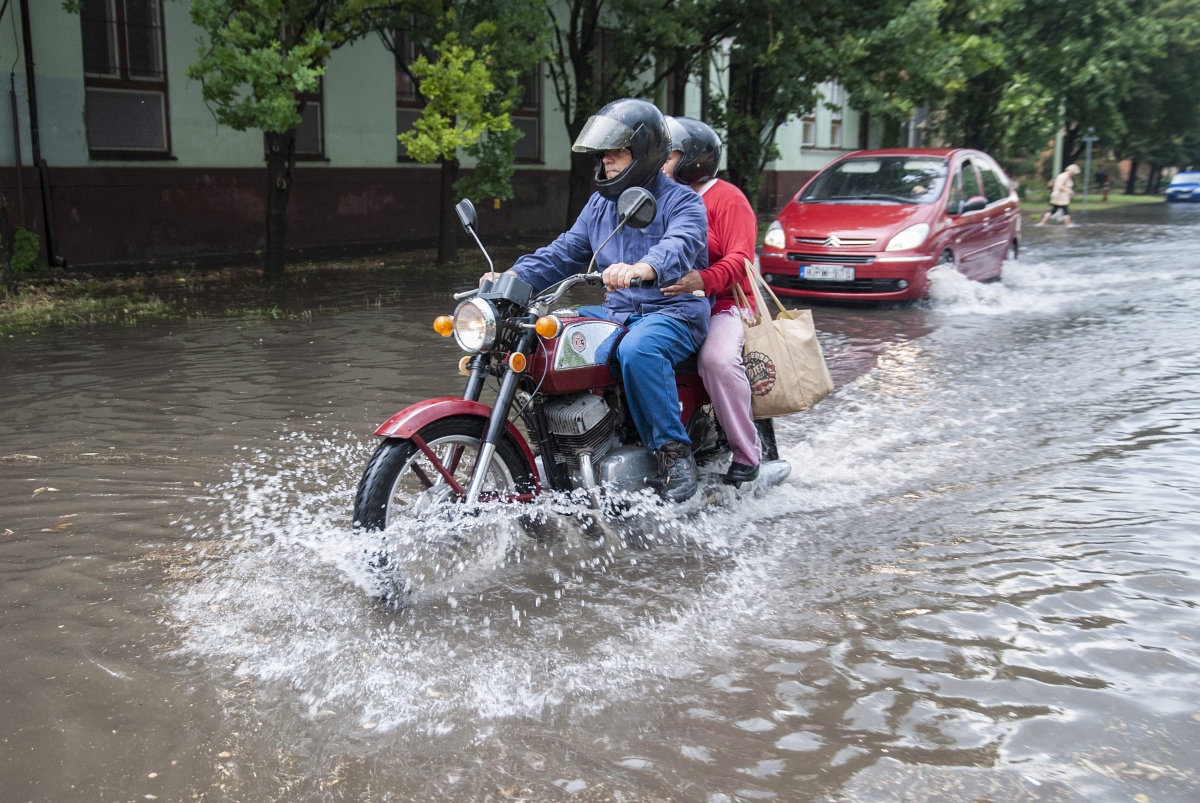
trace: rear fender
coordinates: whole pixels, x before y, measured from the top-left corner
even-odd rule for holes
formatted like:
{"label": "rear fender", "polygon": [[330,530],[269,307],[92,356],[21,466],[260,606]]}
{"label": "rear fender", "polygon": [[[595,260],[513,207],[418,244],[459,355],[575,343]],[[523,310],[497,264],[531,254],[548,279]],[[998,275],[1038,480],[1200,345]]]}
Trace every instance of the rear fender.
{"label": "rear fender", "polygon": [[[451,397],[443,397],[418,402],[395,414],[380,426],[373,434],[385,437],[410,438],[426,425],[440,419],[455,416],[475,416],[486,421],[490,418],[493,408],[480,402]],[[524,437],[509,420],[505,428],[506,433],[518,447],[531,472],[536,479],[539,475],[533,454]]]}

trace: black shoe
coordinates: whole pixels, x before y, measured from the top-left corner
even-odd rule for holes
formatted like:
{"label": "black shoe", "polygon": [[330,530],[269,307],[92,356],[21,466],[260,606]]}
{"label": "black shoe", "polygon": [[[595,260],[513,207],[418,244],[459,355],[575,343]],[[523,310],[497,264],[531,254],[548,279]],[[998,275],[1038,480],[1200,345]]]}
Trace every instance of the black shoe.
{"label": "black shoe", "polygon": [[668,501],[677,503],[685,501],[695,494],[698,488],[698,470],[689,445],[674,441],[668,441],[655,453],[658,461],[658,490],[661,496]]}
{"label": "black shoe", "polygon": [[723,477],[723,483],[730,485],[737,485],[753,481],[759,476],[759,465],[749,466],[735,461],[730,464],[729,469]]}

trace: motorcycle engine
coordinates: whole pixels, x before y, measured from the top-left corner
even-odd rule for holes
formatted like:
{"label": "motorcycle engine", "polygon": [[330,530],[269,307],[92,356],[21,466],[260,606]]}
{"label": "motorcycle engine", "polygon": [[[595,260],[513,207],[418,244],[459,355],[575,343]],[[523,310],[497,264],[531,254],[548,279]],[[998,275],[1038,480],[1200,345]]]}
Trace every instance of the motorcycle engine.
{"label": "motorcycle engine", "polygon": [[569,469],[579,469],[581,455],[590,454],[592,464],[598,463],[613,446],[617,418],[615,413],[601,396],[585,393],[580,395],[561,397],[546,404],[544,409],[549,429],[555,441],[558,455],[565,458]]}

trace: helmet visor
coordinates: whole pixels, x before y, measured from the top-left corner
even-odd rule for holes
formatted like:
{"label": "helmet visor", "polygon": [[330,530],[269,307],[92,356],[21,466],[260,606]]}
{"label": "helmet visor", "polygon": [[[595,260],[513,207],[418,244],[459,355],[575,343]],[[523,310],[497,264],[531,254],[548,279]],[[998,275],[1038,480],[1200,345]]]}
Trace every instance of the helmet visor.
{"label": "helmet visor", "polygon": [[580,134],[572,146],[572,151],[580,153],[591,153],[629,147],[633,137],[633,129],[626,125],[610,117],[594,115],[589,118]]}

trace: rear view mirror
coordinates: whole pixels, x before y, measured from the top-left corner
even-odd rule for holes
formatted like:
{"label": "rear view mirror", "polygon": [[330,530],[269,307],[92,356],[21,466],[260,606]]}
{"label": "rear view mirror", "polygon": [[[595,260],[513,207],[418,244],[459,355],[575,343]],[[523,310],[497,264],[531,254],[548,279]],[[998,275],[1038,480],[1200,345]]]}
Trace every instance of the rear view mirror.
{"label": "rear view mirror", "polygon": [[617,206],[619,221],[632,228],[641,229],[653,222],[657,212],[657,204],[653,195],[647,190],[641,187],[632,187],[622,192],[617,201]]}
{"label": "rear view mirror", "polygon": [[977,211],[985,209],[988,203],[987,198],[980,196],[975,196],[970,198],[964,203],[961,206],[958,213],[960,214]]}
{"label": "rear view mirror", "polygon": [[469,199],[462,199],[455,207],[455,211],[464,229],[470,231],[476,227],[477,220],[477,216],[475,208]]}

